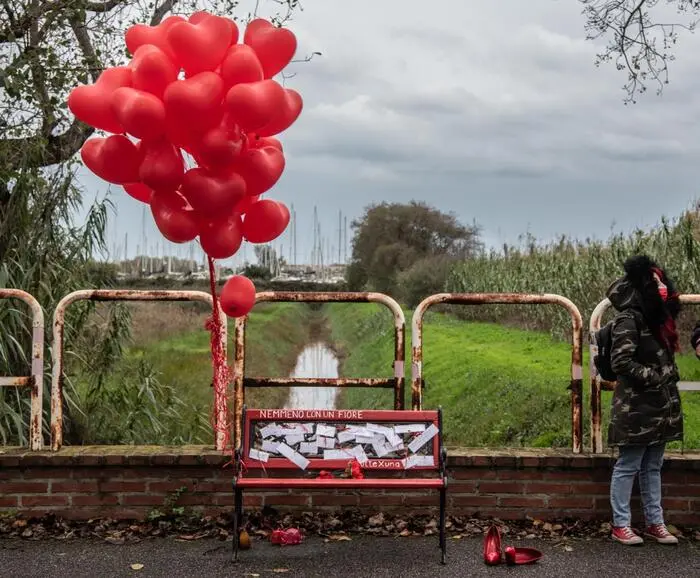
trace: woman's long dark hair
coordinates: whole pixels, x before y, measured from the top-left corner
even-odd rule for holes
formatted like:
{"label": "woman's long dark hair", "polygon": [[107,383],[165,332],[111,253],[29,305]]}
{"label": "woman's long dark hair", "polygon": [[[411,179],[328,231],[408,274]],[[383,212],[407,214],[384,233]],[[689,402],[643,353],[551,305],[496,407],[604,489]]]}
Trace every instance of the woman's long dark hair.
{"label": "woman's long dark hair", "polygon": [[[640,305],[646,322],[653,334],[672,350],[677,350],[678,337],[675,327],[675,322],[681,310],[681,305],[675,285],[666,272],[646,255],[637,255],[625,260],[624,267],[627,279],[640,295],[641,301]],[[669,292],[666,302],[659,293],[658,286],[653,276],[656,271]]]}

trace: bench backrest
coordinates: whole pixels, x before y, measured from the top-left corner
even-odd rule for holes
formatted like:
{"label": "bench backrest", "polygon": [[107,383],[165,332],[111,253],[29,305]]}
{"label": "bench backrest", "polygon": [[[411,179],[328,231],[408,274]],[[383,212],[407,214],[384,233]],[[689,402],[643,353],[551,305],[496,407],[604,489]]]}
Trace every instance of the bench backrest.
{"label": "bench backrest", "polygon": [[365,470],[439,470],[442,447],[441,424],[441,411],[341,410],[255,409],[243,411],[242,461],[247,468],[319,470],[343,469],[356,458]]}

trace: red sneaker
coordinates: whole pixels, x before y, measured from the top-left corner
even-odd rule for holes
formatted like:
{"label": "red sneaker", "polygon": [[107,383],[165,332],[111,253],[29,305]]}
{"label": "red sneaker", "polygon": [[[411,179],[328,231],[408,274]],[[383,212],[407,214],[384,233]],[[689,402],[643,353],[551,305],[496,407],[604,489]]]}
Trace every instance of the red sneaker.
{"label": "red sneaker", "polygon": [[670,533],[664,524],[650,525],[646,528],[645,535],[646,536],[655,540],[661,544],[670,544],[674,545],[678,544],[678,539]]}
{"label": "red sneaker", "polygon": [[627,526],[628,527],[612,527],[612,539],[619,542],[624,545],[638,545],[643,544],[643,539],[632,530],[632,528]]}

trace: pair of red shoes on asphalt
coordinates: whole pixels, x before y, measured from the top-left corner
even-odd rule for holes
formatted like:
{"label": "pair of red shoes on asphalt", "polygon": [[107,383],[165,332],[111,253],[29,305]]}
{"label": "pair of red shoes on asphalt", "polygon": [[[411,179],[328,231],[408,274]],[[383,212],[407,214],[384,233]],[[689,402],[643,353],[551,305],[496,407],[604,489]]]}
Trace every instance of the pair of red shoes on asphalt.
{"label": "pair of red shoes on asphalt", "polygon": [[489,529],[485,537],[484,544],[484,562],[488,565],[497,565],[502,563],[504,556],[506,564],[510,565],[523,564],[531,564],[542,558],[543,554],[539,551],[533,548],[507,546],[502,552],[500,531],[497,525],[492,525]]}

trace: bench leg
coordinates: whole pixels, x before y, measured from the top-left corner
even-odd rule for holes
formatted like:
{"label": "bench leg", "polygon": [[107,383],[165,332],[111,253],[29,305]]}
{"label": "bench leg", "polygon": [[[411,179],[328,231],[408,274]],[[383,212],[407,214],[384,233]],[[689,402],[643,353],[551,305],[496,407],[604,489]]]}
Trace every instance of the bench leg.
{"label": "bench leg", "polygon": [[242,495],[242,490],[236,488],[234,491],[234,503],[233,526],[233,542],[232,546],[233,550],[233,560],[235,563],[238,559],[239,541],[239,529],[242,522],[242,508],[243,504]]}
{"label": "bench leg", "polygon": [[446,488],[440,488],[440,537],[441,559],[441,564],[445,565],[446,561],[446,531],[445,527],[446,523]]}

